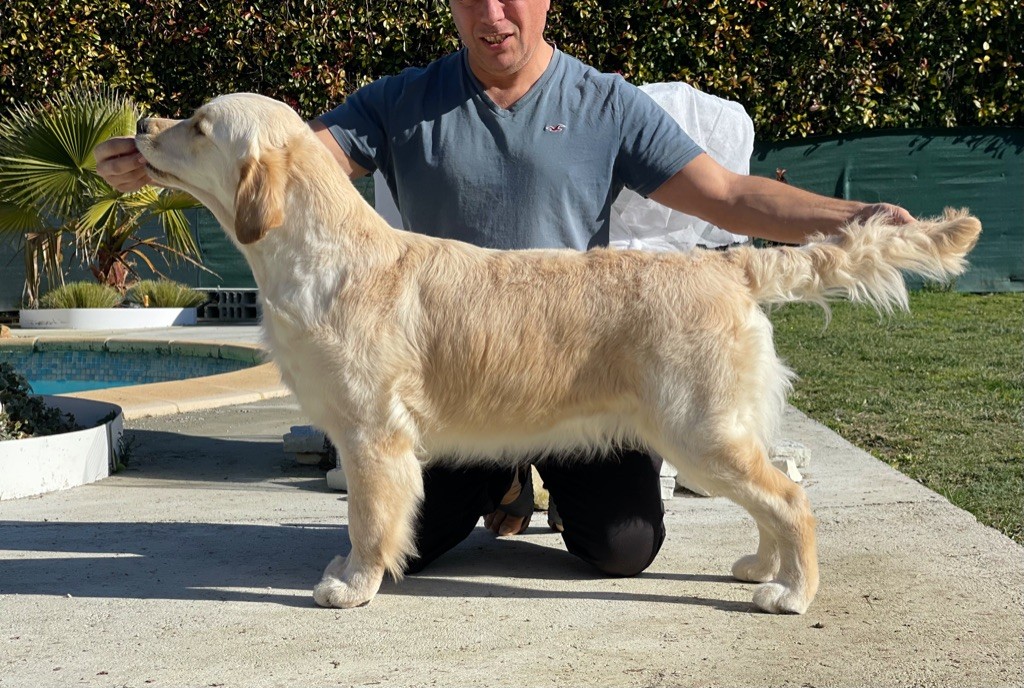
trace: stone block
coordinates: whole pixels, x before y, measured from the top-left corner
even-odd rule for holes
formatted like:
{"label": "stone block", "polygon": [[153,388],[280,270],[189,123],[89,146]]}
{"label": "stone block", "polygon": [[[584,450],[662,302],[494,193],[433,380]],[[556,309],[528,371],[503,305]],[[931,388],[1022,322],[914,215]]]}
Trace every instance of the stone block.
{"label": "stone block", "polygon": [[661,493],[663,501],[674,498],[675,489],[677,484],[676,479],[678,475],[678,470],[668,462],[663,460],[660,472]]}
{"label": "stone block", "polygon": [[772,461],[773,466],[782,472],[794,482],[799,483],[803,481],[803,477],[798,469],[794,460],[790,458],[786,458],[782,459],[776,459]]}
{"label": "stone block", "polygon": [[543,486],[543,482],[536,468],[537,467],[531,466],[531,475],[534,494],[534,510],[545,511],[548,509],[550,496],[548,492]]}
{"label": "stone block", "polygon": [[348,489],[346,477],[342,467],[340,466],[328,471],[326,475],[327,483],[329,488],[335,490],[343,491],[347,492]]}
{"label": "stone block", "polygon": [[769,458],[773,461],[791,460],[796,468],[806,468],[809,464],[811,459],[810,454],[806,446],[799,442],[791,440],[779,440],[771,449]]}
{"label": "stone block", "polygon": [[298,452],[290,454],[296,462],[301,465],[319,465],[325,455],[321,453],[314,453]]}
{"label": "stone block", "polygon": [[285,452],[294,454],[305,453],[322,455],[327,453],[325,442],[325,436],[323,432],[311,426],[291,426],[290,431],[283,437],[283,447]]}
{"label": "stone block", "polygon": [[682,474],[675,476],[675,481],[677,485],[687,491],[699,496],[706,497],[711,497],[711,494],[691,481],[688,481]]}

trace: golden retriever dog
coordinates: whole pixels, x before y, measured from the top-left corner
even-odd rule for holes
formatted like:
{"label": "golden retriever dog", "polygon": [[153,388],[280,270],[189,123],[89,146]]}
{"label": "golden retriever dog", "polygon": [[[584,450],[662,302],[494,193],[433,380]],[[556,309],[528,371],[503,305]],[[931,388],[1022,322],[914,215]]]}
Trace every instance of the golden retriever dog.
{"label": "golden retriever dog", "polygon": [[251,93],[218,97],[184,120],[149,119],[141,122],[136,142],[156,183],[190,192],[212,211],[252,267],[263,307],[265,335],[274,360],[305,413],[337,445],[349,486],[350,555],[332,559],[312,594],[319,605],[346,608],[365,604],[375,597],[386,571],[398,579],[414,550],[415,520],[423,492],[422,469],[433,461],[515,464],[545,452],[568,453],[579,461],[594,460],[595,450],[618,443],[655,449],[691,481],[744,507],[756,521],[760,540],[756,553],[740,558],[731,569],[737,579],[761,583],[753,593],[756,606],[769,612],[804,613],[819,587],[814,518],[803,490],[770,464],[767,456],[793,376],[774,351],[771,326],[761,304],[848,297],[884,311],[907,306],[902,269],[937,279],[960,273],[982,227],[964,212],[947,211],[944,218],[893,227],[880,218],[850,225],[834,237],[817,237],[805,246],[666,254],[606,249],[498,251],[391,229],[368,205],[302,119],[286,105]]}

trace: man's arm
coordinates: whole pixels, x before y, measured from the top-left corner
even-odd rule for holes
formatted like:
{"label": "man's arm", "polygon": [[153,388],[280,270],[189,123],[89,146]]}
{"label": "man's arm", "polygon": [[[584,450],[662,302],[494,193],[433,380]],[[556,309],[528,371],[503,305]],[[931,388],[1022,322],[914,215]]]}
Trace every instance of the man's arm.
{"label": "man's arm", "polygon": [[347,155],[337,142],[326,126],[318,120],[314,119],[308,123],[313,132],[323,145],[331,152],[333,156],[348,176],[353,180],[368,175],[369,171],[356,163]]}
{"label": "man's arm", "polygon": [[[134,192],[151,183],[145,168],[145,161],[136,148],[133,137],[114,137],[98,144],[94,151],[97,173],[114,188],[124,193]],[[354,162],[341,148],[325,126],[317,120],[312,120],[309,125],[316,136],[331,153],[341,167],[352,180],[367,175],[368,171]]]}
{"label": "man's arm", "polygon": [[689,163],[650,195],[651,199],[668,207],[703,219],[731,232],[792,244],[803,243],[808,236],[817,232],[833,233],[845,223],[853,219],[864,220],[878,213],[889,213],[892,223],[903,224],[915,221],[913,216],[903,208],[889,204],[870,204],[822,196],[766,178],[736,174],[723,167],[706,154],[702,154]]}

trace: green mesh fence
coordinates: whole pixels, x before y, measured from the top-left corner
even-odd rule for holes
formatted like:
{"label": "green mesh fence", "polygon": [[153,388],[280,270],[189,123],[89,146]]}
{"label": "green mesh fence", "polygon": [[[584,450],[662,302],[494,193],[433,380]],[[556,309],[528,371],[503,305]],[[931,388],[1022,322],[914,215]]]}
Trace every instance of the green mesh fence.
{"label": "green mesh fence", "polygon": [[956,282],[957,290],[976,292],[1024,291],[1024,129],[967,129],[905,130],[757,145],[751,164],[751,174],[774,177],[780,169],[789,183],[822,194],[873,202],[884,201],[901,204],[917,216],[939,215],[945,207],[966,207],[982,221],[984,230],[980,242],[970,256],[971,269]]}

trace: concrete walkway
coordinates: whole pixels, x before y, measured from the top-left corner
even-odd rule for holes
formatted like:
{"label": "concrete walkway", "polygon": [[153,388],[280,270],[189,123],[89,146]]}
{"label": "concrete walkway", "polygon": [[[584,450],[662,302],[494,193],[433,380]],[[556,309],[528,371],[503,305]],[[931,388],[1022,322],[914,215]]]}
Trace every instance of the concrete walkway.
{"label": "concrete walkway", "polygon": [[128,470],[98,483],[46,496],[0,503],[0,686],[763,686],[1021,686],[1024,663],[1024,549],[794,410],[787,413],[784,436],[805,443],[813,457],[805,481],[818,518],[822,582],[818,597],[805,617],[759,614],[750,603],[752,586],[729,579],[730,563],[756,545],[752,520],[725,500],[680,496],[667,502],[667,542],[651,569],[635,579],[603,579],[568,554],[539,514],[526,535],[498,540],[481,530],[422,574],[386,586],[368,607],[346,611],[316,608],[309,593],[332,555],[347,548],[345,495],[327,491],[322,469],[292,464],[282,452],[281,439],[291,426],[306,422],[290,396],[128,422],[135,443]]}

